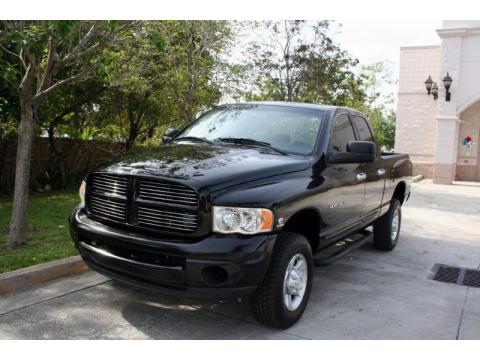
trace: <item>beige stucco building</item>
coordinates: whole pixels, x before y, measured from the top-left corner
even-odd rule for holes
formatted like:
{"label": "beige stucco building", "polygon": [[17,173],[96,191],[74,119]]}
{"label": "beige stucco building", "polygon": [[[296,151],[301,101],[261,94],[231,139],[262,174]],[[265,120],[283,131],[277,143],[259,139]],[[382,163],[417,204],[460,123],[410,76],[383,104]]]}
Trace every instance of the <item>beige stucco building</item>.
{"label": "beige stucco building", "polygon": [[[436,31],[441,41],[441,45],[406,47],[401,48],[400,57],[399,84],[395,149],[396,151],[409,153],[414,164],[414,173],[431,178],[437,183],[450,184],[453,180],[472,181],[480,181],[480,149],[479,145],[480,129],[480,20],[443,21],[442,28]],[[424,82],[430,76],[438,86],[438,99],[434,102],[433,95],[428,96]],[[451,100],[446,102],[446,91],[442,80],[448,73],[453,80],[450,88]]]}

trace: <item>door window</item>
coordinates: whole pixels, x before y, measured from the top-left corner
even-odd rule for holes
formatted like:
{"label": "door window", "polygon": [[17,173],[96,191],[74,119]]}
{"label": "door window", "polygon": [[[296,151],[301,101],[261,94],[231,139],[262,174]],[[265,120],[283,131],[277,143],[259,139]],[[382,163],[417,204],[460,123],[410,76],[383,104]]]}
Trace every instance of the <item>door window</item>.
{"label": "door window", "polygon": [[336,117],[333,130],[331,142],[331,146],[333,151],[338,152],[347,152],[347,144],[351,141],[355,141],[355,137],[352,125],[348,116],[346,115],[340,115]]}
{"label": "door window", "polygon": [[373,136],[368,125],[367,120],[361,117],[357,116],[352,116],[353,121],[358,131],[359,135],[359,140],[364,141],[368,141],[372,142],[373,140]]}

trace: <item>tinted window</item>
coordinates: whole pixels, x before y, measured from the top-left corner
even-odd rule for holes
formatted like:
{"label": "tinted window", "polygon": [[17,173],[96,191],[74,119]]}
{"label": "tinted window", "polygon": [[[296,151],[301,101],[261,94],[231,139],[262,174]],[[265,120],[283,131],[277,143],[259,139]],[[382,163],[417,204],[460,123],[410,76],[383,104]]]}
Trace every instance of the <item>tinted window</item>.
{"label": "tinted window", "polygon": [[333,151],[340,152],[347,152],[347,146],[348,142],[355,140],[354,132],[350,121],[347,115],[340,115],[336,117],[333,130],[331,142]]}
{"label": "tinted window", "polygon": [[222,138],[247,138],[270,143],[274,147],[286,152],[305,155],[312,153],[320,126],[324,115],[324,111],[295,107],[260,105],[239,105],[235,106],[219,107],[205,114],[185,129],[176,139],[190,136],[201,137],[220,144]]}
{"label": "tinted window", "polygon": [[373,137],[368,125],[366,119],[363,118],[358,116],[353,116],[352,118],[359,133],[359,140],[364,141],[373,141]]}

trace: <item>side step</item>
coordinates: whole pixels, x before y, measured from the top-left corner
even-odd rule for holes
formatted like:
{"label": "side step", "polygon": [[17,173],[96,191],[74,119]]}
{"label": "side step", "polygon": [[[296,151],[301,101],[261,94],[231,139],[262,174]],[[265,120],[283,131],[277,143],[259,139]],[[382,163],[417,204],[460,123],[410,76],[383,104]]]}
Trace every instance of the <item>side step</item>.
{"label": "side step", "polygon": [[321,250],[318,255],[314,258],[314,262],[315,266],[323,266],[328,265],[332,263],[352,251],[358,248],[373,238],[373,232],[366,230],[361,230],[342,239],[336,242]]}

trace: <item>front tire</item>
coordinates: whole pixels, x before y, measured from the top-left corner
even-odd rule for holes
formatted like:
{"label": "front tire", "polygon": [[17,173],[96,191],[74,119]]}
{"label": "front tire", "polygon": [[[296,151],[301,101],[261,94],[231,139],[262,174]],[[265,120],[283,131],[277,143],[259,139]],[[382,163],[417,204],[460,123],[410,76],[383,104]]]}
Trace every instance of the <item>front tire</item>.
{"label": "front tire", "polygon": [[265,278],[250,298],[253,315],[260,322],[271,327],[285,329],[296,323],[302,315],[306,307],[312,286],[313,272],[313,260],[312,251],[309,242],[304,236],[295,233],[283,232],[278,236],[270,265]]}
{"label": "front tire", "polygon": [[390,207],[387,213],[385,214],[374,223],[373,231],[374,233],[373,243],[376,248],[383,251],[390,251],[394,249],[397,244],[400,232],[401,222],[401,204],[399,200],[394,197],[391,202]]}

